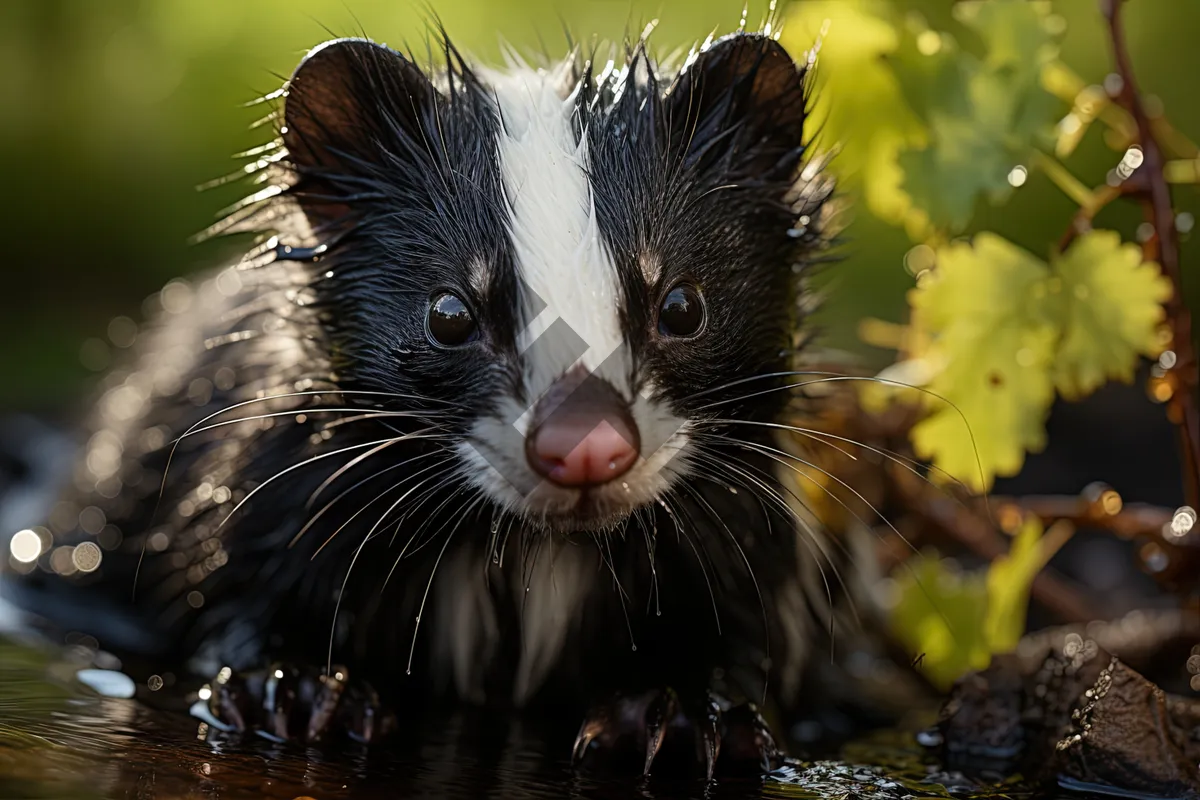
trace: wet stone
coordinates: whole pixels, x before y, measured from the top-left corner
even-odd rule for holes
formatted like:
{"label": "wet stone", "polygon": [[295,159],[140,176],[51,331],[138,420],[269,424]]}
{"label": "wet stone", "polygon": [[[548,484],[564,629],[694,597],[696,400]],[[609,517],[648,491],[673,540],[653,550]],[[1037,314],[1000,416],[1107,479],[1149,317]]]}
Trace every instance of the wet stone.
{"label": "wet stone", "polygon": [[1200,702],[1169,694],[1091,641],[1082,640],[1049,654],[1038,669],[1031,671],[1015,658],[999,659],[986,670],[966,676],[953,687],[933,730],[920,737],[930,752],[949,769],[984,779],[1020,773],[1039,785],[1088,794],[1141,798],[1200,798]]}
{"label": "wet stone", "polygon": [[1070,732],[1059,744],[1060,784],[1067,788],[1085,785],[1097,788],[1110,786],[1133,792],[1169,797],[1200,797],[1200,747],[1195,728],[1187,729],[1180,723],[1194,722],[1195,704],[1178,699],[1173,702],[1162,690],[1128,667],[1114,660],[1085,696]]}

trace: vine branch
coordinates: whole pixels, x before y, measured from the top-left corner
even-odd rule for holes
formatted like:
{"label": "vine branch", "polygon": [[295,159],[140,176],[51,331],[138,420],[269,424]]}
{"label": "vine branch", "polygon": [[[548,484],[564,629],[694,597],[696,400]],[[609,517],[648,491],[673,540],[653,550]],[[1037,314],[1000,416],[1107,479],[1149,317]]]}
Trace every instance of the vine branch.
{"label": "vine branch", "polygon": [[1179,242],[1169,188],[1164,173],[1165,160],[1137,86],[1126,44],[1121,15],[1123,0],[1100,0],[1101,11],[1107,21],[1117,74],[1122,78],[1122,85],[1116,99],[1133,117],[1143,155],[1142,169],[1147,176],[1147,190],[1142,196],[1143,211],[1156,232],[1146,243],[1148,258],[1158,261],[1164,274],[1172,283],[1174,290],[1166,305],[1176,359],[1174,369],[1175,385],[1171,403],[1179,435],[1184,474],[1184,489],[1187,502],[1195,508],[1200,508],[1200,407],[1196,390],[1200,381],[1200,365],[1197,361],[1193,339],[1191,316],[1184,300]]}
{"label": "vine branch", "polygon": [[[973,553],[990,561],[1006,554],[1009,547],[990,518],[968,505],[955,502],[945,492],[904,469],[889,469],[892,479],[900,490],[900,497],[911,513],[928,525],[932,525]],[[1052,611],[1060,619],[1067,622],[1085,622],[1095,618],[1095,601],[1048,570],[1041,570],[1031,584],[1031,596]]]}

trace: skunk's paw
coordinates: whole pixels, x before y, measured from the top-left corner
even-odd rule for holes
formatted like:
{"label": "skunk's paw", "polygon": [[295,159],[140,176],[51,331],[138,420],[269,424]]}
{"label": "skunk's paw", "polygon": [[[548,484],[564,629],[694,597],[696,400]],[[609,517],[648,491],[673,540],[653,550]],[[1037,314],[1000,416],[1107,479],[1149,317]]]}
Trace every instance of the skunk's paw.
{"label": "skunk's paw", "polygon": [[626,766],[631,762],[647,776],[656,765],[670,771],[702,771],[709,780],[716,774],[765,774],[780,765],[783,755],[765,721],[752,704],[732,705],[712,693],[693,698],[682,698],[669,687],[635,694],[619,694],[593,707],[584,720],[573,748],[573,764],[602,760]]}
{"label": "skunk's paw", "polygon": [[327,675],[323,669],[297,667],[284,664],[275,664],[266,669],[239,673],[224,667],[212,682],[207,707],[210,714],[229,731],[259,733],[278,740],[296,740],[307,743],[316,742],[331,736],[343,735],[360,742],[369,742],[390,731],[395,725],[394,717],[383,709],[375,691],[365,682],[351,680],[346,669],[336,666]]}

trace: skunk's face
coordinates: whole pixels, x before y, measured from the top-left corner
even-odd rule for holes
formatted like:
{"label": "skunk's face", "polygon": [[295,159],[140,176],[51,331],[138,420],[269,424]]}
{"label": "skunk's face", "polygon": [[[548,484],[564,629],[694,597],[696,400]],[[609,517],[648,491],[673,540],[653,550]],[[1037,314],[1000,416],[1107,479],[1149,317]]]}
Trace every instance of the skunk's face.
{"label": "skunk's face", "polygon": [[330,253],[317,284],[331,307],[330,328],[344,379],[364,388],[424,398],[423,407],[446,414],[458,474],[506,509],[554,530],[605,529],[655,501],[678,482],[704,474],[705,436],[723,420],[771,417],[785,393],[771,390],[791,363],[797,275],[808,240],[800,165],[805,99],[803,70],[770,38],[740,33],[705,46],[667,83],[640,51],[622,68],[599,72],[573,58],[551,69],[535,70],[515,61],[508,72],[470,71],[448,47],[448,70],[433,81],[402,55],[359,39],[332,42],[310,53],[289,85],[283,134],[297,178],[292,192]]}

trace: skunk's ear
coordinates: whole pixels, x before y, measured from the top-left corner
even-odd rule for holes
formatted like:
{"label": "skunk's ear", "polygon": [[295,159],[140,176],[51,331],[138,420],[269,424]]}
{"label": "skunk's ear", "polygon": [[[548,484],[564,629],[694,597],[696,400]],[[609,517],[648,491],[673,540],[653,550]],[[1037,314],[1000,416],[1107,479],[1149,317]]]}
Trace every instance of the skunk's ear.
{"label": "skunk's ear", "polygon": [[363,182],[386,163],[406,160],[423,147],[423,126],[426,119],[435,118],[438,93],[426,75],[408,59],[393,50],[362,39],[338,39],[313,48],[297,68],[287,86],[282,134],[289,160],[299,179],[293,191],[307,215],[317,224],[346,216],[352,199],[367,190]]}
{"label": "skunk's ear", "polygon": [[701,171],[718,170],[722,179],[735,178],[773,182],[790,180],[802,154],[803,134],[807,103],[805,69],[796,65],[783,47],[767,35],[740,33],[718,39],[695,56],[668,90],[665,100],[671,149],[688,164]]}

